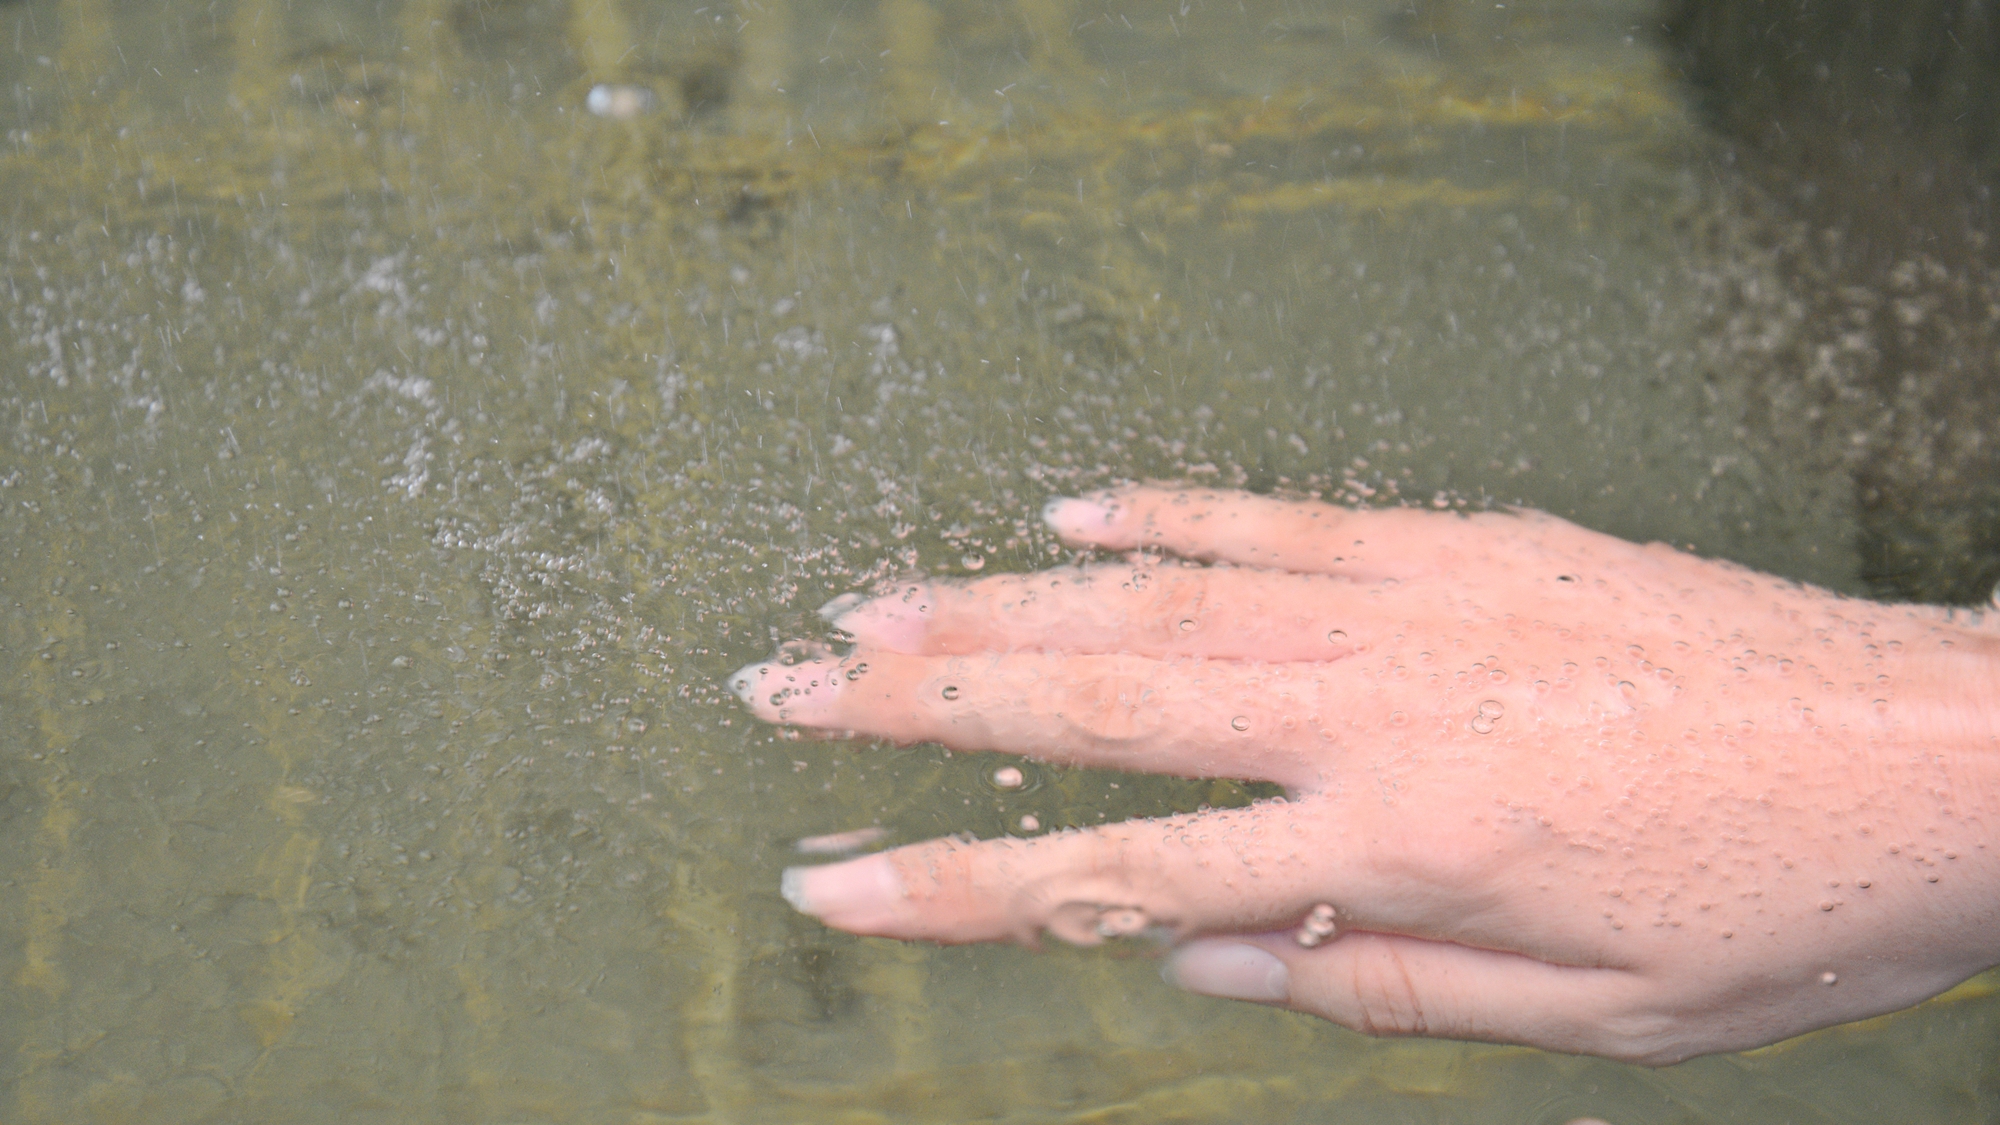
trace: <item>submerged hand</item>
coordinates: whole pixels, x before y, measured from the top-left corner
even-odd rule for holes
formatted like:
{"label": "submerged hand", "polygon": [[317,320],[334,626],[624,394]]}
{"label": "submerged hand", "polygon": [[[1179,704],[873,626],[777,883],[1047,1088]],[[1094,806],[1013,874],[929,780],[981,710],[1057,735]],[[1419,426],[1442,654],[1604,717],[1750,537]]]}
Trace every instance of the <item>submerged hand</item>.
{"label": "submerged hand", "polygon": [[1911,1004],[2000,960],[2000,637],[1934,609],[1853,601],[1656,545],[1635,546],[1538,513],[1461,515],[1408,510],[1357,511],[1229,493],[1141,488],[1051,504],[1047,519],[1072,544],[1165,553],[1211,566],[1158,558],[923,586],[846,607],[834,623],[856,641],[850,656],[747,667],[730,681],[762,719],[1100,767],[1280,782],[1290,799],[1025,839],[929,842],[786,875],[787,897],[831,926],[858,933],[946,942],[1035,941],[1045,931],[1079,944],[1149,929],[1181,941],[1167,975],[1184,988],[1314,1013],[1361,1031],[1507,1041],[1654,1063],[1749,1046]]}

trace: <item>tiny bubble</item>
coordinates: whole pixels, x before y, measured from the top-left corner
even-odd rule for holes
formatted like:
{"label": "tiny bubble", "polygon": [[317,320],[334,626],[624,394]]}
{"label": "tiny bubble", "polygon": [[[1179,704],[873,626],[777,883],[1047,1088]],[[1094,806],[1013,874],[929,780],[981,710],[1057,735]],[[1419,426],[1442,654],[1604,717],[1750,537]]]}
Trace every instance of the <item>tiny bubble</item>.
{"label": "tiny bubble", "polygon": [[1348,635],[1344,630],[1334,629],[1327,634],[1327,640],[1331,643],[1338,644],[1343,643],[1348,639]]}
{"label": "tiny bubble", "polygon": [[1250,720],[1244,716],[1235,716],[1230,721],[1230,726],[1235,730],[1240,732],[1249,730]]}
{"label": "tiny bubble", "polygon": [[1821,973],[1820,980],[1823,985],[1832,986],[1838,983],[1838,977],[1836,973],[1831,971]]}
{"label": "tiny bubble", "polygon": [[960,689],[955,685],[946,685],[941,692],[942,697],[948,701],[955,701],[960,696]]}
{"label": "tiny bubble", "polygon": [[999,788],[1008,789],[1020,788],[1024,783],[1025,778],[1023,773],[1018,767],[1006,766],[995,770],[992,775],[992,783]]}
{"label": "tiny bubble", "polygon": [[1196,626],[1196,622],[1191,619],[1184,619],[1178,622],[1178,627],[1180,631],[1185,632],[1192,631]]}
{"label": "tiny bubble", "polygon": [[1038,831],[1041,826],[1039,818],[1032,814],[1024,814],[1019,819],[1018,823],[1021,830],[1029,832]]}

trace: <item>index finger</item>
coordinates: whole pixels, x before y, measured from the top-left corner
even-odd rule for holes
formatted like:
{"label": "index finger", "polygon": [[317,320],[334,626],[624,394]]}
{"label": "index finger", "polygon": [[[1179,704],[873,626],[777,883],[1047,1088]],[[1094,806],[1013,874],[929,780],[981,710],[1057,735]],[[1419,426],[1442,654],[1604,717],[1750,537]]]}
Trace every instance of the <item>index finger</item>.
{"label": "index finger", "polygon": [[1190,490],[1140,486],[1051,501],[1043,510],[1044,521],[1067,541],[1115,550],[1158,549],[1187,558],[1310,573],[1336,574],[1361,581],[1404,578],[1445,568],[1462,552],[1465,529],[1477,522],[1518,525],[1521,517],[1495,513],[1466,515],[1405,508],[1357,510],[1317,501],[1291,501],[1226,490]]}

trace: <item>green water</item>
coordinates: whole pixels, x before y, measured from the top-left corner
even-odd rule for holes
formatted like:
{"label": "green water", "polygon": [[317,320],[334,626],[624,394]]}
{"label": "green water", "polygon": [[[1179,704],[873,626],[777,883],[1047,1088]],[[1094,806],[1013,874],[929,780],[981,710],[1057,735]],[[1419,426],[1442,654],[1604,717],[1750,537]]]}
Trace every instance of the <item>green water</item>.
{"label": "green water", "polygon": [[[1889,1019],[1658,1072],[1509,1048],[1369,1040],[1312,1020],[1170,993],[1145,950],[935,949],[844,937],[791,913],[775,892],[798,837],[880,824],[892,841],[1076,824],[1246,799],[1240,788],[1036,768],[1023,792],[996,792],[985,761],[925,749],[792,741],[745,719],[719,677],[786,638],[822,636],[816,605],[899,574],[1028,568],[1062,556],[1034,517],[1046,497],[1135,477],[1196,478],[1378,501],[1518,502],[1857,592],[1856,521],[1846,469],[1732,363],[1782,332],[1794,282],[1754,242],[1758,197],[1716,161],[1638,6],[1613,1],[1405,8],[1360,2],[1094,6],[1063,3],[322,3],[2,3],[0,197],[0,424],[0,1121],[17,1122],[1568,1121],[1966,1122],[1993,1112],[1999,1003],[1981,984]],[[625,122],[584,111],[595,82],[650,88],[654,111]]]}

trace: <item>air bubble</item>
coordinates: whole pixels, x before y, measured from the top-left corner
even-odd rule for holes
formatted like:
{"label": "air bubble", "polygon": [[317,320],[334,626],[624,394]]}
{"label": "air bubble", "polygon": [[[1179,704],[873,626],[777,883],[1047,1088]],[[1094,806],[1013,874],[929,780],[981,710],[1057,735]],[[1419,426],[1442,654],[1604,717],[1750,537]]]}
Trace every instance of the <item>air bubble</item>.
{"label": "air bubble", "polygon": [[1178,624],[1179,631],[1188,632],[1196,629],[1196,622],[1191,619],[1181,619]]}
{"label": "air bubble", "polygon": [[965,569],[971,571],[978,571],[984,568],[986,559],[980,554],[965,554],[960,561]]}
{"label": "air bubble", "polygon": [[1148,921],[1145,912],[1137,907],[1123,906],[1104,908],[1099,916],[1096,927],[1097,936],[1104,938],[1116,938],[1138,933],[1144,929]]}
{"label": "air bubble", "polygon": [[1012,766],[1005,766],[994,770],[991,776],[992,784],[1001,789],[1018,789],[1025,783],[1025,776],[1019,768]]}
{"label": "air bubble", "polygon": [[1348,639],[1348,635],[1344,630],[1338,629],[1333,629],[1327,635],[1327,639],[1330,643],[1337,644],[1345,643]]}
{"label": "air bubble", "polygon": [[1023,814],[1018,821],[1019,828],[1025,832],[1039,831],[1041,825],[1039,818],[1032,814]]}
{"label": "air bubble", "polygon": [[1504,706],[1500,701],[1490,699],[1481,701],[1478,705],[1478,712],[1468,725],[1475,733],[1484,734],[1490,733],[1496,728],[1498,720],[1504,713]]}
{"label": "air bubble", "polygon": [[652,90],[642,86],[615,84],[599,84],[589,89],[585,101],[587,110],[594,115],[615,120],[632,120],[650,111],[657,103],[657,98]]}
{"label": "air bubble", "polygon": [[1838,976],[1835,972],[1827,971],[1820,974],[1820,980],[1823,985],[1832,986],[1838,984]]}
{"label": "air bubble", "polygon": [[1314,948],[1334,936],[1337,929],[1336,910],[1331,904],[1321,903],[1314,906],[1295,935],[1296,942],[1304,948]]}
{"label": "air bubble", "polygon": [[942,688],[941,693],[942,698],[948,701],[954,701],[958,699],[960,694],[960,689],[955,685],[947,685]]}
{"label": "air bubble", "polygon": [[1230,726],[1235,730],[1240,732],[1249,730],[1250,722],[1246,716],[1235,716],[1230,721]]}

